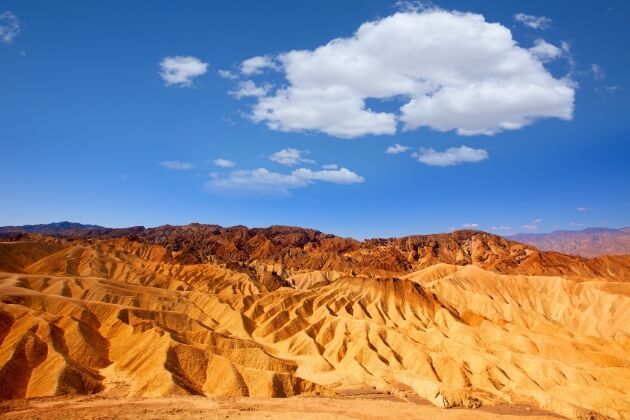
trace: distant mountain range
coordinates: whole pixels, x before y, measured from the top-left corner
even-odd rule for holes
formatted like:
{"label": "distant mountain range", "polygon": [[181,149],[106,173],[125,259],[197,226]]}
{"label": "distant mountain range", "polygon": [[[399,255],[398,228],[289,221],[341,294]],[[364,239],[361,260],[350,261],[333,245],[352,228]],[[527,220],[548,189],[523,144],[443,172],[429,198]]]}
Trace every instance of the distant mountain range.
{"label": "distant mountain range", "polygon": [[621,229],[599,228],[589,228],[578,231],[556,231],[549,233],[523,234],[510,235],[508,239],[532,245],[544,251],[556,251],[566,254],[593,257],[605,255],[630,255],[630,227],[620,228]]}
{"label": "distant mountain range", "polygon": [[0,227],[0,234],[25,233],[37,233],[45,235],[49,235],[70,234],[83,231],[83,232],[92,231],[105,231],[110,229],[102,226],[77,223],[66,221],[58,222],[47,224],[28,225],[16,226],[6,226]]}

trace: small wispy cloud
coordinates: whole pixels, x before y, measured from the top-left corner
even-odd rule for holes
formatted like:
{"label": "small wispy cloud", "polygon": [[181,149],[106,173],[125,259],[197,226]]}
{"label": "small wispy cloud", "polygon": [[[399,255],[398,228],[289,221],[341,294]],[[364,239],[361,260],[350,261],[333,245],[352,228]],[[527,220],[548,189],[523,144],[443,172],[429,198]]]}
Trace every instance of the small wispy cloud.
{"label": "small wispy cloud", "polygon": [[239,83],[235,90],[230,90],[228,93],[236,99],[240,99],[244,97],[260,97],[266,95],[271,88],[271,84],[256,85],[252,80],[247,80]]}
{"label": "small wispy cloud", "polygon": [[530,28],[538,30],[542,30],[546,29],[550,27],[552,23],[552,19],[544,16],[540,16],[530,15],[523,13],[518,13],[514,15],[514,19],[520,23]]}
{"label": "small wispy cloud", "polygon": [[467,229],[476,228],[480,226],[478,223],[465,223],[461,225],[463,226],[462,227]]}
{"label": "small wispy cloud", "polygon": [[211,173],[211,179],[204,185],[208,191],[225,191],[288,194],[289,190],[307,187],[315,182],[324,182],[338,184],[354,184],[364,182],[364,178],[346,168],[342,168],[334,170],[320,170],[316,171],[305,168],[299,168],[287,174],[271,171],[265,168],[259,168],[252,170],[244,170],[234,171],[226,175]]}
{"label": "small wispy cloud", "polygon": [[20,23],[17,17],[13,12],[9,11],[5,11],[0,14],[0,41],[6,44],[10,44],[13,40],[20,32],[21,28]]}
{"label": "small wispy cloud", "polygon": [[387,148],[385,152],[388,154],[398,154],[406,152],[411,149],[409,147],[398,144],[394,144],[394,145]]}
{"label": "small wispy cloud", "polygon": [[533,55],[543,62],[547,62],[555,59],[562,56],[565,51],[561,48],[547,42],[543,39],[538,39],[534,41],[534,46],[528,49]]}
{"label": "small wispy cloud", "polygon": [[591,208],[587,207],[577,207],[576,210],[580,212],[586,212],[592,210]]}
{"label": "small wispy cloud", "polygon": [[621,88],[620,86],[614,85],[606,85],[602,86],[595,87],[595,91],[599,93],[613,94],[618,92]]}
{"label": "small wispy cloud", "polygon": [[583,225],[582,223],[572,222],[571,221],[570,226],[575,227],[582,227]]}
{"label": "small wispy cloud", "polygon": [[269,156],[270,160],[285,166],[294,166],[300,163],[307,163],[311,164],[316,162],[315,161],[304,156],[308,154],[308,151],[291,148],[286,148],[276,152]]}
{"label": "small wispy cloud", "polygon": [[212,161],[213,164],[219,167],[225,168],[229,168],[233,167],[237,164],[236,163],[230,160],[221,158],[219,158]]}
{"label": "small wispy cloud", "polygon": [[539,229],[539,226],[534,224],[526,224],[522,225],[522,228],[527,231],[535,231]]}
{"label": "small wispy cloud", "polygon": [[235,73],[229,70],[221,69],[217,71],[217,72],[219,76],[225,79],[234,80],[238,78],[239,77],[238,74]]}
{"label": "small wispy cloud", "polygon": [[510,226],[493,226],[492,225],[491,230],[496,231],[511,231],[513,228]]}
{"label": "small wispy cloud", "polygon": [[602,66],[598,64],[594,63],[591,66],[590,71],[592,76],[595,81],[600,81],[604,79],[605,79],[606,75],[604,70]]}
{"label": "small wispy cloud", "polygon": [[562,51],[562,56],[566,59],[569,66],[569,71],[568,75],[563,78],[573,89],[577,89],[579,85],[572,77],[575,72],[576,66],[576,62],[573,56],[572,47],[570,43],[566,41],[560,41],[560,47]]}
{"label": "small wispy cloud", "polygon": [[428,10],[439,10],[440,8],[432,2],[427,0],[398,0],[395,4],[396,9],[408,13],[417,13],[422,12]]}
{"label": "small wispy cloud", "polygon": [[482,149],[475,149],[465,146],[456,147],[450,148],[442,152],[437,151],[431,148],[420,148],[419,152],[412,155],[415,158],[420,162],[432,166],[441,166],[441,167],[458,165],[464,163],[472,163],[479,162],[488,158],[488,153]]}
{"label": "small wispy cloud", "polygon": [[240,70],[243,75],[248,76],[259,74],[266,68],[276,69],[278,66],[270,55],[266,55],[264,56],[257,56],[244,60],[241,64]]}
{"label": "small wispy cloud", "polygon": [[293,176],[310,181],[322,181],[340,184],[350,184],[363,183],[365,178],[345,168],[327,170],[320,170],[316,171],[305,168],[299,168],[292,172]]}
{"label": "small wispy cloud", "polygon": [[536,220],[535,218],[532,222],[532,223],[537,224],[541,223],[542,221],[542,219],[538,218]]}
{"label": "small wispy cloud", "polygon": [[335,170],[339,168],[340,167],[336,164],[324,164],[323,166],[322,164],[322,169],[333,170]]}
{"label": "small wispy cloud", "polygon": [[203,62],[198,58],[191,56],[174,56],[170,57],[165,57],[160,63],[160,76],[164,81],[166,86],[191,87],[194,79],[206,73],[207,72],[208,64]]}
{"label": "small wispy cloud", "polygon": [[173,160],[169,160],[167,161],[162,161],[158,164],[166,168],[174,170],[189,170],[195,167],[191,163]]}

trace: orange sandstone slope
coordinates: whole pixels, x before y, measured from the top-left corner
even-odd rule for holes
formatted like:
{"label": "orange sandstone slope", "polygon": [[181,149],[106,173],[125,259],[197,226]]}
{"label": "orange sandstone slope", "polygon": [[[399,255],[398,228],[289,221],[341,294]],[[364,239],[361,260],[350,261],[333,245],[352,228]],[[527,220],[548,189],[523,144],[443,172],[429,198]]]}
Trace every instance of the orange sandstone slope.
{"label": "orange sandstone slope", "polygon": [[256,232],[242,228],[229,228],[212,235],[195,225],[124,238],[49,239],[0,243],[0,399],[51,395],[101,393],[123,396],[207,395],[281,397],[314,392],[334,394],[338,389],[365,385],[401,396],[418,395],[441,407],[490,405],[503,402],[531,404],[569,417],[604,416],[627,419],[630,415],[630,290],[628,262],[625,258],[586,259],[544,252],[491,235],[468,231],[451,234],[359,242],[305,230],[278,227]]}
{"label": "orange sandstone slope", "polygon": [[[65,230],[59,228],[58,224],[52,224],[49,231],[57,237],[72,240],[93,240],[113,238],[127,238],[137,242],[163,246],[170,252],[174,262],[185,264],[215,262],[246,265],[256,262],[277,266],[278,270],[320,270],[372,275],[384,275],[414,271],[440,262],[458,265],[476,265],[485,269],[505,274],[560,275],[574,278],[603,278],[625,280],[630,267],[630,256],[587,258],[565,255],[555,252],[542,252],[532,246],[518,243],[489,233],[467,230],[444,234],[419,235],[400,238],[357,240],[322,233],[316,230],[284,226],[272,226],[268,228],[224,227],[213,225],[195,224],[149,228],[137,227],[120,229],[94,228],[90,225],[80,230],[73,223]],[[22,239],[27,239],[33,235],[14,227],[8,232]],[[0,237],[8,234],[0,227]],[[46,232],[46,228],[37,227],[37,231]]]}
{"label": "orange sandstone slope", "polygon": [[630,257],[617,257],[585,258],[565,255],[554,252],[542,252],[533,247],[508,240],[502,237],[483,232],[467,230],[445,234],[419,235],[401,238],[357,240],[338,237],[307,229],[279,226],[262,229],[248,229],[244,227],[223,228],[214,226],[194,224],[177,227],[167,226],[145,230],[137,239],[150,243],[159,244],[179,253],[176,258],[177,262],[198,263],[214,259],[230,262],[236,261],[243,262],[259,261],[271,264],[275,263],[286,269],[299,270],[328,270],[372,274],[382,271],[400,273],[421,269],[437,263],[464,265],[472,264],[493,271],[509,274],[556,275],[590,278],[599,277],[619,279],[627,279],[630,268]]}
{"label": "orange sandstone slope", "polygon": [[[248,265],[254,262],[277,266],[277,270],[304,271],[320,270],[384,276],[418,270],[440,262],[458,265],[475,265],[485,269],[505,274],[560,275],[574,279],[603,278],[625,280],[630,269],[630,256],[608,256],[588,258],[541,251],[536,248],[481,231],[464,230],[446,234],[419,235],[400,238],[357,240],[339,237],[314,230],[287,226],[272,226],[268,228],[248,228],[243,226],[225,227],[195,223],[182,226],[167,225],[154,228],[137,227],[118,229],[97,227],[67,223],[35,226],[36,232],[51,232],[58,242],[62,240],[83,241],[125,238],[140,243],[164,246],[174,262],[185,264],[216,262],[234,265]],[[43,237],[18,227],[0,228],[0,235],[15,240],[26,240],[30,238],[40,241]]]}

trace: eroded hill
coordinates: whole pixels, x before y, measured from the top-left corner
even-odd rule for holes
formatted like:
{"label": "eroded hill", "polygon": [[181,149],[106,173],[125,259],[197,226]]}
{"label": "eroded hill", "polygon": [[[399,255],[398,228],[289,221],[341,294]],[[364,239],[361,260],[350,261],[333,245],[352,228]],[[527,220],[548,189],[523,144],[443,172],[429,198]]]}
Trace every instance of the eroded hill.
{"label": "eroded hill", "polygon": [[[68,229],[60,229],[56,223],[51,228],[37,227],[38,232],[52,231],[57,239],[83,241],[122,238],[141,243],[162,246],[168,251],[172,262],[184,264],[217,263],[248,266],[254,263],[275,264],[278,271],[338,271],[359,274],[385,276],[422,269],[437,263],[460,265],[475,265],[485,269],[505,274],[560,275],[579,280],[596,278],[623,279],[630,270],[630,258],[622,256],[608,256],[589,258],[541,251],[534,247],[481,231],[464,230],[446,234],[419,235],[397,238],[358,240],[339,237],[314,230],[287,226],[277,226],[250,229],[244,226],[225,227],[193,223],[182,226],[165,225],[153,228],[136,227],[119,229],[103,228],[93,229],[88,224],[78,229],[73,223]],[[12,227],[7,231],[0,230],[0,236],[8,240],[52,240],[19,227]]]}
{"label": "eroded hill", "polygon": [[99,393],[121,396],[211,395],[281,397],[307,393],[334,394],[343,387],[366,386],[401,396],[418,395],[441,407],[490,405],[499,403],[530,404],[570,417],[600,415],[623,419],[630,416],[630,275],[628,257],[587,259],[546,252],[484,233],[467,231],[448,234],[360,242],[302,229],[279,227],[259,230],[195,225],[183,227],[165,227],[127,237],[118,233],[86,238],[27,236],[0,245],[0,399],[54,395]]}

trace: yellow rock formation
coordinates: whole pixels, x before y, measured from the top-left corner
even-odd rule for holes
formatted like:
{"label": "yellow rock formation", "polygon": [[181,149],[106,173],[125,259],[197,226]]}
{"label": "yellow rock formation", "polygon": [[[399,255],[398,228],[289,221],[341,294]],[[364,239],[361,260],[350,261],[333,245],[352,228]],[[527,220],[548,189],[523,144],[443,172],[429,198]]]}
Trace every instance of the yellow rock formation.
{"label": "yellow rock formation", "polygon": [[281,397],[312,393],[334,395],[338,390],[360,385],[399,396],[419,396],[440,407],[476,407],[503,403],[531,405],[573,418],[601,415],[616,418],[630,418],[630,283],[618,271],[613,279],[501,274],[473,265],[432,264],[426,268],[390,276],[329,270],[299,270],[253,264],[235,268],[220,262],[180,265],[164,247],[121,240],[0,242],[0,399],[75,394],[157,397],[183,395]]}

